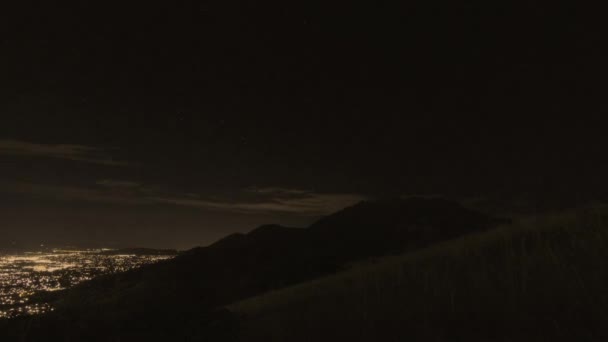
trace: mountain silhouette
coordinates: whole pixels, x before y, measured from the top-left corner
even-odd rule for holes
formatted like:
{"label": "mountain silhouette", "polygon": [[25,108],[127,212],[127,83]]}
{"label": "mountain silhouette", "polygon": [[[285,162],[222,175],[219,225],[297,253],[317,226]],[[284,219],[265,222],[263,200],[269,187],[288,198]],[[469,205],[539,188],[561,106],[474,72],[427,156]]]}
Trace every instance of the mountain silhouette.
{"label": "mountain silhouette", "polygon": [[458,203],[443,199],[409,198],[411,199],[392,199],[376,201],[365,201],[321,219],[309,228],[314,245],[322,246],[326,249],[324,257],[341,261],[350,261],[377,255],[382,255],[402,252],[408,249],[418,248],[442,240],[448,239],[486,229],[492,225],[506,221],[492,218],[477,212],[465,208]]}
{"label": "mountain silhouette", "polygon": [[504,221],[495,219],[465,208],[457,203],[442,199],[409,198],[362,202],[321,219],[307,228],[292,228],[275,225],[263,225],[246,234],[232,234],[209,246],[196,248],[180,254],[174,259],[127,272],[98,278],[57,295],[56,311],[50,315],[19,320],[11,327],[18,331],[20,324],[28,325],[30,340],[42,337],[46,338],[95,341],[117,336],[126,340],[169,340],[179,336],[209,336],[217,331],[216,317],[227,314],[218,308],[236,301],[300,282],[337,272],[349,263],[373,257],[413,250],[437,242],[488,229]]}

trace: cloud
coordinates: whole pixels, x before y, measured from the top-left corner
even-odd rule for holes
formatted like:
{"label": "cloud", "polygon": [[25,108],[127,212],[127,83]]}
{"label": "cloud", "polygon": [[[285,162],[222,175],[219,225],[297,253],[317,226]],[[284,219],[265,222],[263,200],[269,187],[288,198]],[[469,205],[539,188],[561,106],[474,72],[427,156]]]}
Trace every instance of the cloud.
{"label": "cloud", "polygon": [[44,144],[15,140],[0,140],[0,155],[28,156],[35,157],[42,157],[67,160],[115,166],[126,166],[132,164],[124,161],[117,161],[105,155],[105,150],[100,148],[83,145],[67,144]]}
{"label": "cloud", "polygon": [[[79,201],[105,203],[124,205],[150,205],[159,204],[190,207],[242,214],[288,214],[308,216],[321,216],[337,211],[366,199],[365,196],[354,194],[325,193],[277,188],[271,188],[281,190],[255,192],[259,195],[247,200],[234,201],[214,198],[205,198],[197,194],[185,193],[179,193],[158,187],[144,185],[136,182],[105,179],[98,181],[90,186],[53,185],[14,181],[10,182],[0,181],[0,192],[15,193],[37,198],[66,201]],[[250,188],[243,191],[250,192]]]}
{"label": "cloud", "polygon": [[142,184],[136,182],[119,180],[103,179],[105,180],[100,180],[96,182],[97,185],[105,187],[114,188],[133,188],[138,187]]}
{"label": "cloud", "polygon": [[259,201],[237,202],[201,200],[185,198],[169,197],[156,197],[151,199],[160,202],[183,206],[189,206],[217,210],[248,214],[263,213],[277,213],[294,214],[310,216],[325,215],[336,211],[366,199],[364,196],[353,194],[331,194],[307,193],[295,198],[277,198],[263,199]]}
{"label": "cloud", "polygon": [[244,190],[248,192],[256,193],[261,194],[286,195],[302,195],[311,193],[312,191],[305,190],[299,189],[288,188],[276,187],[250,187]]}

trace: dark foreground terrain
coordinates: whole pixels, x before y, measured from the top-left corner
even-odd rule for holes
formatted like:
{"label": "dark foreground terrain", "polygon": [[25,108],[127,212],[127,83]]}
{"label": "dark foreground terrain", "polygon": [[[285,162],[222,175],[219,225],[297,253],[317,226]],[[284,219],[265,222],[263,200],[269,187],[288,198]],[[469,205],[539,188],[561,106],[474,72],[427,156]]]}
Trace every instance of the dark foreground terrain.
{"label": "dark foreground terrain", "polygon": [[592,207],[559,213],[530,217],[507,226],[437,244],[425,249],[361,265],[346,272],[253,298],[230,306],[239,318],[239,340],[244,341],[559,341],[608,341],[608,211],[606,207]]}
{"label": "dark foreground terrain", "polygon": [[373,258],[410,252],[465,235],[485,231],[507,221],[491,218],[446,200],[414,198],[364,202],[324,218],[307,228],[289,228],[273,225],[262,226],[246,234],[233,234],[208,247],[192,249],[169,261],[121,274],[99,278],[62,293],[55,293],[51,299],[57,310],[50,315],[0,322],[0,335],[5,340],[37,341],[41,340],[82,341],[146,340],[161,341],[220,339],[237,339],[242,337],[240,327],[243,323],[236,311],[226,309],[227,305],[281,288],[360,267],[356,264]]}
{"label": "dark foreground terrain", "polygon": [[121,274],[100,278],[54,296],[56,311],[48,315],[0,321],[1,341],[404,341],[605,341],[608,337],[608,247],[608,209],[604,206],[591,206],[559,213],[530,216],[514,221],[494,219],[446,200],[414,199],[364,202],[329,216],[304,229],[265,225],[246,234],[234,234],[208,247],[193,249],[171,260]]}

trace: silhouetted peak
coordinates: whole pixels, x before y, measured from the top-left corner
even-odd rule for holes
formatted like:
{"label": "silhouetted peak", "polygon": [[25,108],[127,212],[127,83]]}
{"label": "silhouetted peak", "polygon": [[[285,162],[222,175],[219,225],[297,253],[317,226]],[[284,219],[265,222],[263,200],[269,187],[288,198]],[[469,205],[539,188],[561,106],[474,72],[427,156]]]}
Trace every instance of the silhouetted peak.
{"label": "silhouetted peak", "polygon": [[280,233],[286,231],[291,231],[298,228],[294,228],[286,227],[276,224],[266,224],[254,229],[247,234],[247,236],[251,237],[264,236],[269,234]]}
{"label": "silhouetted peak", "polygon": [[426,246],[432,243],[487,229],[496,225],[496,221],[488,216],[468,209],[456,202],[440,198],[416,198],[398,198],[364,201],[321,219],[309,228],[312,243],[317,246],[317,251],[325,258],[329,258],[333,255],[335,260],[344,261],[362,259],[372,256],[399,253],[405,250]]}
{"label": "silhouetted peak", "polygon": [[293,228],[272,224],[270,225],[264,225],[257,228],[248,233],[246,237],[250,243],[261,243],[265,245],[274,243],[281,245],[289,241],[293,240],[293,238],[299,237],[301,233],[303,233],[305,229],[297,228]]}
{"label": "silhouetted peak", "polygon": [[245,239],[245,234],[241,233],[233,233],[221,239],[209,246],[211,248],[216,248],[223,247],[228,245],[232,245],[241,241]]}
{"label": "silhouetted peak", "polygon": [[393,226],[407,224],[432,225],[457,225],[465,223],[477,223],[488,222],[490,218],[480,213],[467,209],[457,202],[442,198],[432,198],[413,197],[409,198],[393,198],[363,201],[329,216],[324,217],[310,227],[314,230],[326,228],[334,229],[338,227],[349,228],[366,226],[373,230],[377,226]]}

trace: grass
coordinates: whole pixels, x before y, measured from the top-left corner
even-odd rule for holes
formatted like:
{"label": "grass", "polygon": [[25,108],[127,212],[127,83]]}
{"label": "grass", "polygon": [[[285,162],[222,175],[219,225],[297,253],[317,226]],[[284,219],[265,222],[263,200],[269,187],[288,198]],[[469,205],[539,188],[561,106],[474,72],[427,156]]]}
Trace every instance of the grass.
{"label": "grass", "polygon": [[232,305],[228,308],[241,317],[241,339],[248,341],[468,341],[608,341],[608,209],[602,205],[561,213],[520,219],[512,225],[442,243],[421,251],[357,265],[347,272],[273,292]]}

